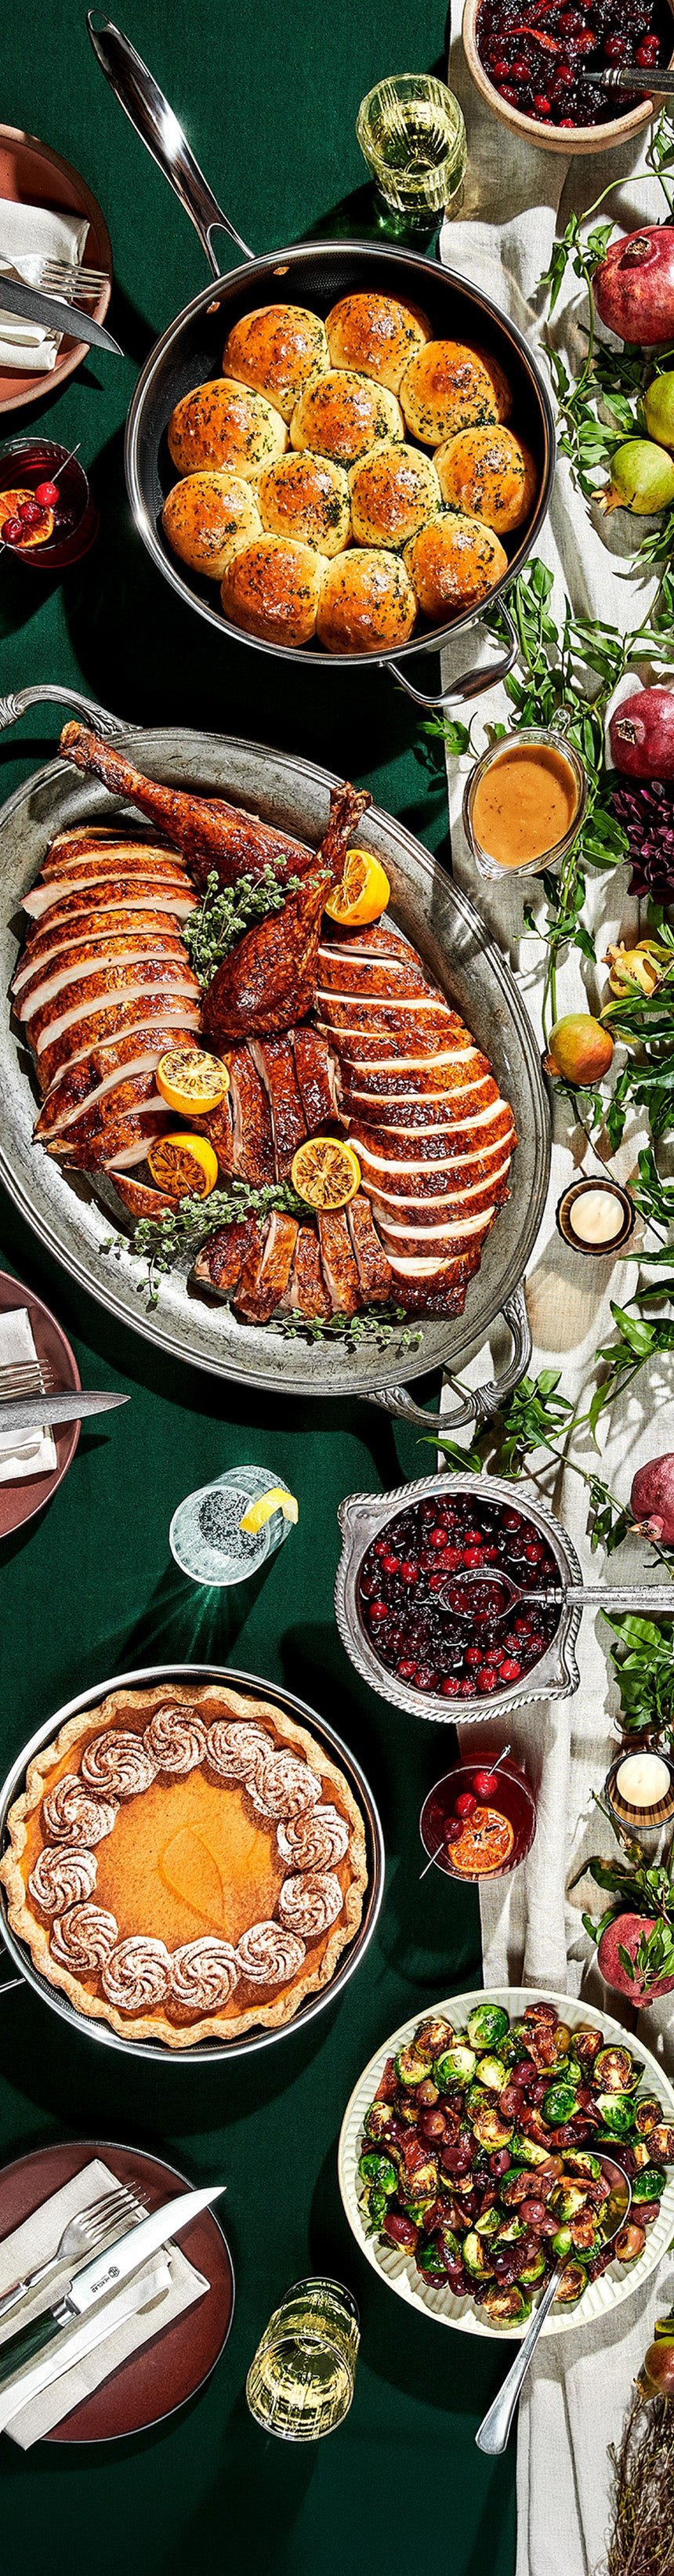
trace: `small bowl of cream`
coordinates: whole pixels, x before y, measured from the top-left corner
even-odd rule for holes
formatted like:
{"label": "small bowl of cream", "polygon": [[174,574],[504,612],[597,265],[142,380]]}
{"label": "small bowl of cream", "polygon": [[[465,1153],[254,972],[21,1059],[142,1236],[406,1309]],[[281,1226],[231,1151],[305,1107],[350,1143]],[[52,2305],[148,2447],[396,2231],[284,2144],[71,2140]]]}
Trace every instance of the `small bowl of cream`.
{"label": "small bowl of cream", "polygon": [[557,1209],[557,1226],[564,1240],[578,1253],[595,1258],[616,1254],[631,1236],[636,1220],[636,1211],[629,1193],[611,1178],[600,1178],[595,1181],[584,1179],[570,1185],[560,1199]]}
{"label": "small bowl of cream", "polygon": [[479,874],[493,879],[512,873],[535,874],[561,863],[581,823],[587,802],[587,781],[584,766],[572,743],[556,731],[527,727],[495,744],[476,764],[467,781],[463,805],[464,830]]}

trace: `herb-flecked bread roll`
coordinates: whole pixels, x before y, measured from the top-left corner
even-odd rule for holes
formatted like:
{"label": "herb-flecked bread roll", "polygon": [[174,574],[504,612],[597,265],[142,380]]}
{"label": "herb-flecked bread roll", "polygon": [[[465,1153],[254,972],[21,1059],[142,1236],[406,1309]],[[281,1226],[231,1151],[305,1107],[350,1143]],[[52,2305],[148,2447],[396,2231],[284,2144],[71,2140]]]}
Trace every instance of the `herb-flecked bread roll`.
{"label": "herb-flecked bread roll", "polygon": [[345,296],[331,309],[325,325],[331,367],[351,369],[370,376],[397,394],[404,370],[414,352],[430,337],[430,325],[424,313],[414,304],[372,291],[366,291]]}
{"label": "herb-flecked bread roll", "polygon": [[330,371],[310,386],[295,408],[290,425],[290,442],[295,451],[310,449],[319,454],[328,455],[347,468],[379,440],[404,440],[403,420],[395,394],[366,376],[345,369]]}
{"label": "herb-flecked bread roll", "polygon": [[291,304],[275,303],[256,309],[240,318],[229,332],[223,355],[223,371],[266,397],[289,423],[294,407],[308,383],[330,366],[330,360],[325,328],[319,316],[304,308]]}
{"label": "herb-flecked bread roll", "polygon": [[464,429],[436,450],[434,462],[443,500],[461,511],[474,514],[501,535],[518,529],[528,517],[538,489],[538,474],[531,452],[504,424]]}
{"label": "herb-flecked bread roll", "polygon": [[475,517],[447,508],[418,531],[405,549],[404,562],[423,614],[434,623],[443,623],[452,612],[481,602],[508,568],[508,558],[497,535]]}
{"label": "herb-flecked bread roll", "polygon": [[237,549],[229,563],[220,589],[224,614],[245,631],[269,642],[301,647],[310,643],[315,632],[325,560],[311,547],[264,531],[259,537]]}
{"label": "herb-flecked bread roll", "polygon": [[279,535],[286,535],[313,546],[325,557],[333,557],[348,544],[351,532],[351,515],[348,479],[345,470],[330,457],[320,457],[307,450],[297,452],[289,451],[261,476],[256,491],[263,526]]}
{"label": "herb-flecked bread roll", "polygon": [[192,570],[210,579],[221,581],[231,555],[237,544],[259,533],[262,523],[254,492],[249,483],[227,471],[207,470],[189,475],[174,485],[163,506],[162,515],[163,532],[173,553]]}
{"label": "herb-flecked bread roll", "polygon": [[226,468],[246,481],[253,478],[286,450],[288,433],[281,415],[262,396],[230,378],[224,377],[207,381],[182,398],[172,414],[167,433],[170,456],[180,475],[204,468]]}
{"label": "herb-flecked bread roll", "polygon": [[363,546],[381,546],[394,550],[408,542],[417,529],[442,504],[440,487],[433,462],[418,449],[404,443],[386,442],[375,447],[351,469],[349,477],[353,533],[356,543]]}
{"label": "herb-flecked bread roll", "polygon": [[416,619],[415,594],[400,556],[380,549],[351,548],[327,566],[318,613],[317,634],[328,651],[335,653],[372,653],[401,646],[411,635]]}
{"label": "herb-flecked bread roll", "polygon": [[465,427],[487,425],[506,418],[512,406],[510,389],[502,370],[490,355],[455,340],[431,340],[411,358],[400,384],[400,402],[407,428],[426,445],[435,447]]}

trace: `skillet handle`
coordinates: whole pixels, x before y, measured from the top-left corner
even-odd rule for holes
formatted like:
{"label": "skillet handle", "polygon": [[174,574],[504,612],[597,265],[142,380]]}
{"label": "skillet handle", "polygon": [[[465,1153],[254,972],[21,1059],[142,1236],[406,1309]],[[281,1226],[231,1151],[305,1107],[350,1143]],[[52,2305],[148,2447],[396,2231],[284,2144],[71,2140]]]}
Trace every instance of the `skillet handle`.
{"label": "skillet handle", "polygon": [[[532,1349],[532,1340],[523,1289],[521,1285],[503,1304],[502,1315],[510,1331],[513,1344],[512,1358],[502,1376],[476,1389],[461,1388],[461,1403],[452,1412],[432,1413],[416,1402],[404,1386],[392,1386],[378,1390],[367,1398],[391,1415],[431,1435],[435,1428],[440,1436],[475,1423],[484,1424],[489,1422],[504,1400],[513,1390],[528,1367]],[[447,1375],[446,1384],[457,1386],[459,1382]]]}
{"label": "skillet handle", "polygon": [[46,702],[70,707],[92,725],[95,731],[107,739],[114,740],[118,734],[140,729],[128,720],[117,717],[79,692],[61,684],[37,683],[0,698],[0,731],[7,729],[17,722],[31,706]]}
{"label": "skillet handle", "polygon": [[196,228],[214,277],[221,275],[220,263],[212,247],[210,235],[214,229],[223,229],[248,260],[255,255],[220,208],[201,171],[176,116],[146,65],[126,36],[108,19],[91,9],[87,13],[87,28],[96,57],[117,99]]}
{"label": "skillet handle", "polygon": [[490,664],[476,667],[459,677],[449,690],[436,693],[424,693],[414,688],[396,661],[388,666],[401,686],[414,702],[424,709],[442,709],[480,696],[489,688],[506,679],[515,661],[519,647],[519,641],[513,621],[505,604],[502,600],[499,604],[499,613],[507,635],[507,644],[504,652]]}

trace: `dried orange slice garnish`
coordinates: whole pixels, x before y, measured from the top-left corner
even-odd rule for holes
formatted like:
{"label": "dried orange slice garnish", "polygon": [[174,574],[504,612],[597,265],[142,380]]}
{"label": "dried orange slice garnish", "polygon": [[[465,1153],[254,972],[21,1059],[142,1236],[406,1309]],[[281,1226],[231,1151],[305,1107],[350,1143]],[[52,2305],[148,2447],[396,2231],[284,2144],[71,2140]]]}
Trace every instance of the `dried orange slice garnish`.
{"label": "dried orange slice garnish", "polygon": [[155,1185],[177,1200],[190,1195],[205,1199],[214,1187],[218,1174],[217,1155],[208,1138],[186,1132],[177,1132],[160,1139],[150,1147],[147,1160]]}
{"label": "dried orange slice garnish", "polygon": [[157,1067],[156,1080],[159,1092],[172,1110],[186,1117],[205,1115],[219,1104],[229,1089],[229,1073],[225,1063],[198,1048],[183,1047],[173,1049],[162,1056]]}
{"label": "dried orange slice garnish", "polygon": [[339,924],[350,925],[364,925],[375,921],[388,904],[391,890],[387,875],[378,860],[368,851],[357,847],[348,852],[342,879],[328,899],[325,908],[328,917]]}
{"label": "dried orange slice garnish", "polygon": [[324,1136],[310,1138],[296,1150],[291,1167],[292,1184],[297,1192],[313,1209],[336,1210],[346,1206],[359,1190],[361,1183],[361,1168],[352,1145],[332,1137]]}

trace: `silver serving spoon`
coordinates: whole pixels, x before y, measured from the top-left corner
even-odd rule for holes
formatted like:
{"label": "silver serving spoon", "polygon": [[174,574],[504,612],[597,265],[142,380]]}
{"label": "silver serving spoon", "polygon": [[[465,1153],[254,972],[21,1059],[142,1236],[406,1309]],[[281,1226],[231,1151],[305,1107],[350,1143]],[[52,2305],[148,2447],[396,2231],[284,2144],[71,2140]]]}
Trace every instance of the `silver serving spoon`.
{"label": "silver serving spoon", "polygon": [[647,71],[632,64],[618,67],[613,66],[598,70],[582,72],[582,81],[607,90],[623,90],[647,94],[653,98],[674,92],[674,70],[652,66]]}
{"label": "silver serving spoon", "polygon": [[[504,1596],[504,1610],[495,1614],[496,1618],[507,1615],[518,1606],[543,1605],[578,1607],[597,1606],[610,1611],[619,1609],[637,1613],[644,1611],[667,1613],[674,1617],[674,1579],[667,1586],[646,1584],[608,1588],[606,1584],[572,1584],[554,1583],[539,1587],[520,1587],[509,1574],[490,1566],[478,1571],[467,1569],[447,1578],[446,1586],[434,1596],[440,1608],[452,1610],[456,1616],[470,1620],[481,1605],[480,1596],[486,1585],[495,1586]],[[457,1601],[457,1592],[463,1596],[463,1601]]]}
{"label": "silver serving spoon", "polygon": [[[550,2277],[514,2360],[497,2396],[484,2418],[475,2437],[477,2446],[490,2456],[501,2454],[505,2449],[518,2397],[544,2324],[567,2263],[558,2263]],[[607,2153],[591,2150],[605,2173],[610,2187],[609,2206],[602,2224],[603,2245],[610,2243],[627,2220],[632,2202],[631,2184],[621,2166]]]}

